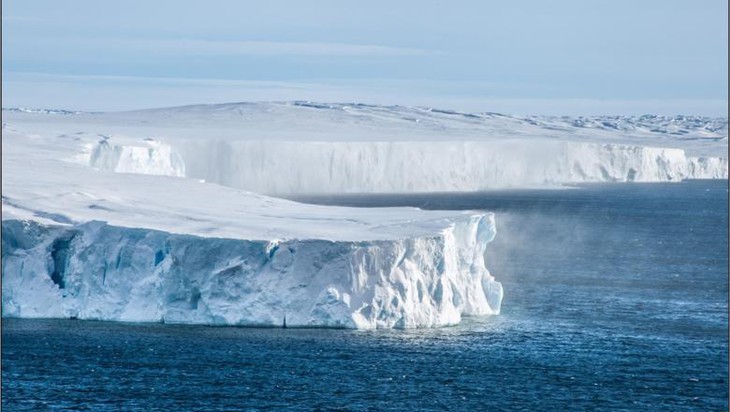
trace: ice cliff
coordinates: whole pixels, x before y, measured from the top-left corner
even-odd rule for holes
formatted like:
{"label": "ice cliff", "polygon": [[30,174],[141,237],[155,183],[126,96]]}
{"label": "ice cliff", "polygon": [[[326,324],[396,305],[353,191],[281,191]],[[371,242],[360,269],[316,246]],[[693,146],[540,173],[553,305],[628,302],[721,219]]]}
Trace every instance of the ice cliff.
{"label": "ice cliff", "polygon": [[495,236],[492,215],[475,215],[458,221],[442,232],[429,236],[393,240],[338,242],[317,239],[270,241],[212,238],[172,234],[156,230],[124,228],[93,221],[70,227],[51,226],[16,220],[3,220],[3,315],[22,317],[61,317],[129,321],[155,321],[225,325],[293,326],[361,328],[427,327],[459,323],[462,315],[498,314],[503,290],[484,267],[483,248]]}
{"label": "ice cliff", "polygon": [[110,143],[109,138],[105,137],[94,144],[88,160],[90,166],[109,171],[123,173],[132,173],[183,177],[186,175],[184,162],[180,155],[172,150],[171,146],[149,139],[144,140],[141,145],[124,145]]}
{"label": "ice cliff", "polygon": [[194,106],[115,113],[66,114],[7,112],[11,126],[42,135],[50,131],[72,137],[81,130],[98,132],[98,136],[89,133],[79,137],[87,143],[85,163],[107,171],[191,177],[260,193],[283,195],[308,193],[468,191],[510,187],[536,187],[591,182],[663,182],[710,178],[727,178],[727,120],[692,116],[578,117],[518,117],[489,113],[473,114],[425,108],[285,102],[281,103],[242,103]]}
{"label": "ice cliff", "polygon": [[225,185],[263,193],[278,194],[364,192],[388,192],[397,193],[420,192],[470,191],[509,187],[537,187],[590,182],[668,182],[689,179],[727,178],[727,159],[716,157],[690,157],[682,149],[610,144],[543,141],[539,140],[490,142],[480,141],[435,141],[359,142],[284,142],[272,147],[271,143],[259,141],[223,141],[203,142],[185,139],[176,145],[190,175]]}
{"label": "ice cliff", "polygon": [[314,192],[394,192],[472,190],[600,181],[677,181],[689,178],[727,178],[727,120],[699,118],[520,118],[494,114],[466,114],[433,109],[352,105],[323,105],[297,102],[198,106],[119,113],[87,113],[21,110],[3,112],[2,316],[37,317],[74,317],[84,319],[279,326],[305,326],[361,328],[428,327],[458,323],[462,316],[499,313],[503,290],[484,265],[484,251],[495,235],[494,215],[484,212],[429,212],[411,208],[365,209],[307,205],[255,193],[288,194]]}
{"label": "ice cliff", "polygon": [[[93,133],[43,136],[23,133],[8,126],[3,131],[2,316],[43,317],[236,325],[291,326],[366,328],[429,327],[459,323],[462,316],[499,313],[503,290],[486,268],[483,252],[495,234],[492,214],[481,212],[428,212],[411,208],[363,209],[307,205],[186,178],[158,175],[160,169],[175,174],[175,158],[165,145],[113,144]],[[119,163],[131,158],[131,166]]]}

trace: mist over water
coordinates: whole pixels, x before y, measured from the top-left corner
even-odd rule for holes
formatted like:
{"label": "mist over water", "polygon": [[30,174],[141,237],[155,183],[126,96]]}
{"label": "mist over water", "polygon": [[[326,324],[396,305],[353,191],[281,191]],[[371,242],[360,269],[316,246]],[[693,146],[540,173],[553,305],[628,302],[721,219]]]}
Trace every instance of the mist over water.
{"label": "mist over water", "polygon": [[[607,184],[582,185],[572,190],[510,190],[479,193],[395,196],[348,196],[337,199],[337,203],[355,206],[416,206],[428,209],[484,209],[496,212],[497,235],[486,251],[487,269],[503,284],[505,293],[501,315],[493,320],[493,326],[510,334],[529,334],[529,353],[538,354],[548,364],[563,357],[567,363],[558,368],[580,375],[579,370],[572,367],[594,357],[595,365],[582,364],[600,387],[608,380],[630,392],[620,401],[618,393],[591,391],[594,395],[636,408],[648,395],[655,402],[701,410],[711,404],[727,409],[728,287],[728,180],[711,181],[689,181],[676,184]],[[699,393],[714,386],[715,403],[695,405],[691,402],[708,401]],[[335,198],[306,199],[330,204]]]}
{"label": "mist over water", "polygon": [[591,185],[569,190],[520,190],[459,194],[329,196],[301,198],[310,202],[358,206],[416,206],[429,209],[482,209],[495,211],[498,234],[486,251],[487,267],[505,289],[501,315],[467,319],[457,327],[425,330],[367,331],[217,328],[195,326],[145,325],[59,320],[3,319],[3,406],[13,410],[32,409],[47,405],[69,408],[84,405],[98,410],[139,409],[151,410],[244,408],[309,410],[319,408],[367,410],[728,410],[728,181],[724,180],[663,184]]}

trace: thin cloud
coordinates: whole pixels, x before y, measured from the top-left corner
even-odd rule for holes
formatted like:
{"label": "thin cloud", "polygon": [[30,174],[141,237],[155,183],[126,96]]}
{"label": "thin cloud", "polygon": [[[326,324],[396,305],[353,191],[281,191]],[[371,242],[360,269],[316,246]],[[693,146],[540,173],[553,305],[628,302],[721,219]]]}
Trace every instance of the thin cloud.
{"label": "thin cloud", "polygon": [[66,48],[73,47],[87,51],[94,50],[103,51],[107,50],[122,51],[135,54],[146,53],[157,55],[176,56],[313,56],[418,56],[443,54],[436,50],[378,45],[323,42],[242,41],[183,39],[130,39],[108,38],[44,38],[33,41],[37,45],[51,46],[61,44]]}
{"label": "thin cloud", "polygon": [[2,15],[2,22],[30,22],[35,23],[44,22],[48,22],[53,21],[45,18],[33,17],[24,16],[6,15]]}

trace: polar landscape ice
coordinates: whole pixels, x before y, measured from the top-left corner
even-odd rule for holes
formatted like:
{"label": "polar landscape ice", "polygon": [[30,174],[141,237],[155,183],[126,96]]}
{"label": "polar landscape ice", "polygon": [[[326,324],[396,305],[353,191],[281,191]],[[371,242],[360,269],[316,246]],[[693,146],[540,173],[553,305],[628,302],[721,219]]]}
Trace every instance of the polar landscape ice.
{"label": "polar landscape ice", "polygon": [[471,114],[425,108],[286,102],[189,106],[113,113],[3,109],[2,286],[3,316],[44,317],[234,325],[381,328],[431,327],[458,323],[462,316],[499,314],[503,288],[487,270],[483,253],[495,234],[494,216],[487,212],[429,212],[411,208],[363,209],[308,205],[269,196],[304,193],[465,191],[507,187],[541,187],[583,182],[672,181],[695,178],[727,178],[727,119],[692,117],[517,117],[491,113]]}
{"label": "polar landscape ice", "polygon": [[[107,170],[191,177],[255,192],[279,195],[354,192],[426,192],[483,190],[492,188],[557,186],[568,183],[616,181],[679,181],[689,178],[727,178],[727,120],[687,116],[666,117],[656,116],[571,118],[565,117],[516,117],[492,113],[472,114],[427,108],[389,107],[354,104],[319,104],[304,102],[275,102],[188,106],[127,112],[90,114],[60,111],[56,116],[17,111],[5,113],[11,122],[25,131],[43,133],[50,128],[60,135],[88,131],[92,140],[86,150],[94,153],[93,166]],[[98,144],[95,132],[111,137]]]}

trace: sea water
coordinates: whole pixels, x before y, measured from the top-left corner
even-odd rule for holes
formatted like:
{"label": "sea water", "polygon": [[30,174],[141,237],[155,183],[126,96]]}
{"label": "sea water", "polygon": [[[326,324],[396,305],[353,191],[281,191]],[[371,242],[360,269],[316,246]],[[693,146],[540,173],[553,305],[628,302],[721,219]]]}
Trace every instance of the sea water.
{"label": "sea water", "polygon": [[505,290],[501,315],[466,319],[459,326],[424,330],[366,331],[302,329],[265,329],[53,320],[2,319],[2,405],[4,410],[68,409],[117,410],[455,410],[728,410],[728,181],[722,180],[659,184],[588,185],[566,190],[519,190],[463,194],[360,195],[299,198],[310,202],[368,207],[406,205],[432,209],[484,209],[496,212],[498,235],[487,251],[487,266]]}

